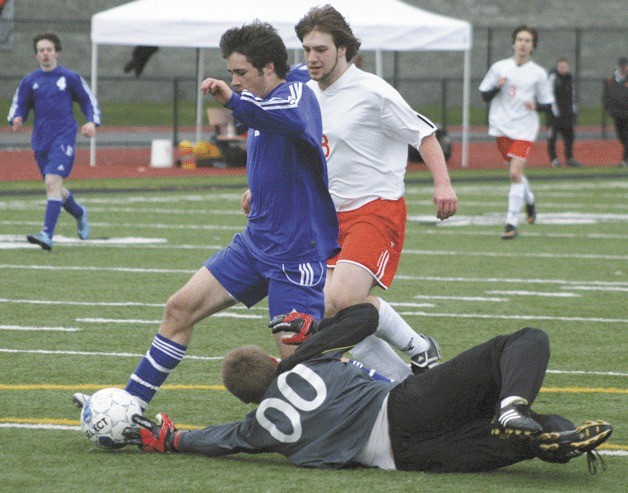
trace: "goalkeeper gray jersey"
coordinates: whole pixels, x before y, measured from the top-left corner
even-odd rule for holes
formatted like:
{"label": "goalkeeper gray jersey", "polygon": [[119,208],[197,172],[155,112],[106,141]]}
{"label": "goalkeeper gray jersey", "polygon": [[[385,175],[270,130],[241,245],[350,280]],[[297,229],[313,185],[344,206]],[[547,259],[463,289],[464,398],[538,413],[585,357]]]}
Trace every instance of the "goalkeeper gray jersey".
{"label": "goalkeeper gray jersey", "polygon": [[347,366],[338,360],[341,351],[322,355],[297,365],[289,371],[282,373],[275,379],[258,408],[247,415],[242,421],[209,427],[182,434],[178,445],[180,451],[215,456],[244,452],[249,453],[276,452],[286,456],[293,465],[321,468],[340,468],[351,464],[366,443],[384,400],[395,383],[372,380],[364,371],[352,365]]}

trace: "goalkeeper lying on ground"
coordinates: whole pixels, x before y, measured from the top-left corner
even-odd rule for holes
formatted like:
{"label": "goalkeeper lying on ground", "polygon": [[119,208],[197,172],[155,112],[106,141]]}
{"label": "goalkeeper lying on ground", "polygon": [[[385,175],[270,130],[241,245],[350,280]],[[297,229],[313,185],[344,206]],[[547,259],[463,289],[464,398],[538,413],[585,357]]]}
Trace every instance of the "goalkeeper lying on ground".
{"label": "goalkeeper lying on ground", "polygon": [[534,458],[562,464],[587,452],[590,470],[595,471],[595,449],[610,436],[613,427],[604,421],[588,422],[577,428],[563,416],[538,414],[529,409],[541,387],[549,358],[549,342],[545,332],[531,327],[491,339],[422,374],[410,376],[400,383],[374,379],[359,367],[341,362],[343,353],[374,332],[378,322],[378,312],[371,304],[359,304],[341,311],[335,317],[316,322],[306,315],[292,314],[274,319],[270,325],[274,332],[284,331],[293,343],[302,343],[292,355],[279,363],[257,346],[245,346],[229,352],[222,364],[221,374],[227,390],[244,402],[261,404],[241,421],[190,431],[178,431],[167,414],[158,415],[158,424],[136,415],[133,419],[140,427],[125,431],[128,441],[148,452],[179,452],[218,456],[237,453],[278,452],[295,465],[332,469],[360,465],[389,469],[446,472],[486,471]]}

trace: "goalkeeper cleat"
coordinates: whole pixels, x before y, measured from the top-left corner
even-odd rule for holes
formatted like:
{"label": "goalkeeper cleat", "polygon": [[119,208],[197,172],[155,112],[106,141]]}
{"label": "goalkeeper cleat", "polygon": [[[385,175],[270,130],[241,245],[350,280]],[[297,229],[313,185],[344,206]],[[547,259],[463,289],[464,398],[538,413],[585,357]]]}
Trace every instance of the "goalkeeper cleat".
{"label": "goalkeeper cleat", "polygon": [[526,207],[526,219],[528,224],[535,224],[536,220],[536,212],[535,205],[534,203],[532,204],[526,204],[525,209]]}
{"label": "goalkeeper cleat", "polygon": [[130,427],[126,428],[123,433],[126,438],[127,444],[138,445],[139,449],[145,452],[152,453],[158,453],[173,452],[177,451],[180,433],[170,418],[164,413],[156,414],[156,420],[154,422],[138,414],[133,415],[132,420],[140,428]]}
{"label": "goalkeeper cleat", "polygon": [[43,250],[50,251],[52,248],[52,244],[53,244],[52,240],[49,236],[45,231],[41,231],[35,235],[27,235],[27,241],[32,244],[36,244],[40,246]]}
{"label": "goalkeeper cleat", "polygon": [[[604,421],[587,421],[585,424],[575,429],[555,432],[546,432],[540,434],[535,438],[539,448],[538,457],[546,462],[565,463],[573,458],[578,457],[586,453],[589,455],[589,462],[591,462],[591,457],[596,448],[607,440],[610,436],[613,430],[612,425]],[[595,462],[594,456],[592,461]]]}
{"label": "goalkeeper cleat", "polygon": [[87,394],[79,392],[75,392],[72,397],[72,401],[77,408],[82,409],[89,398],[90,396]]}
{"label": "goalkeeper cleat", "polygon": [[516,227],[510,224],[506,224],[505,231],[502,235],[502,239],[507,240],[516,238],[518,232]]}
{"label": "goalkeeper cleat", "polygon": [[434,339],[429,336],[423,335],[421,333],[421,337],[425,338],[429,344],[428,348],[426,350],[411,357],[411,369],[414,375],[424,372],[440,364],[441,354],[439,344]]}
{"label": "goalkeeper cleat", "polygon": [[501,408],[494,418],[491,427],[491,434],[493,435],[526,437],[530,437],[543,431],[540,424],[531,417],[529,403],[524,399],[517,399],[510,404]]}
{"label": "goalkeeper cleat", "polygon": [[89,238],[91,231],[90,227],[88,223],[88,216],[87,209],[83,206],[83,213],[81,217],[77,219],[77,231],[78,235],[81,240],[85,240]]}

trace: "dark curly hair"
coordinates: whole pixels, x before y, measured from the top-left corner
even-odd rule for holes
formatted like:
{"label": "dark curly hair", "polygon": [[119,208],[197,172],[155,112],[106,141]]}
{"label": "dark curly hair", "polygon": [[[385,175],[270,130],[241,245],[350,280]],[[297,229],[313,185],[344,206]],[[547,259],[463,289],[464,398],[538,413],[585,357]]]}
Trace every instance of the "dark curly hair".
{"label": "dark curly hair", "polygon": [[289,70],[287,49],[282,39],[272,25],[257,20],[250,24],[230,29],[222,35],[219,45],[223,58],[228,58],[232,53],[237,52],[245,56],[250,63],[260,71],[268,62],[273,62],[276,74],[279,78],[284,79]]}
{"label": "dark curly hair", "polygon": [[51,41],[54,45],[55,51],[59,52],[62,50],[60,40],[56,34],[52,33],[48,33],[44,32],[39,34],[34,37],[33,42],[33,47],[36,54],[37,52],[37,43],[42,40],[47,40]]}

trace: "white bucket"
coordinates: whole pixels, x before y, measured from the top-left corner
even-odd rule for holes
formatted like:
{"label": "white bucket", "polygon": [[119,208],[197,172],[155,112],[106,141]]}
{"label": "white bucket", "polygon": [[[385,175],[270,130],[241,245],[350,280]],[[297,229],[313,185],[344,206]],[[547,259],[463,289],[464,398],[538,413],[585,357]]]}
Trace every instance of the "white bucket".
{"label": "white bucket", "polygon": [[151,141],[151,157],[150,166],[156,168],[168,168],[173,166],[173,148],[171,140],[161,139]]}

